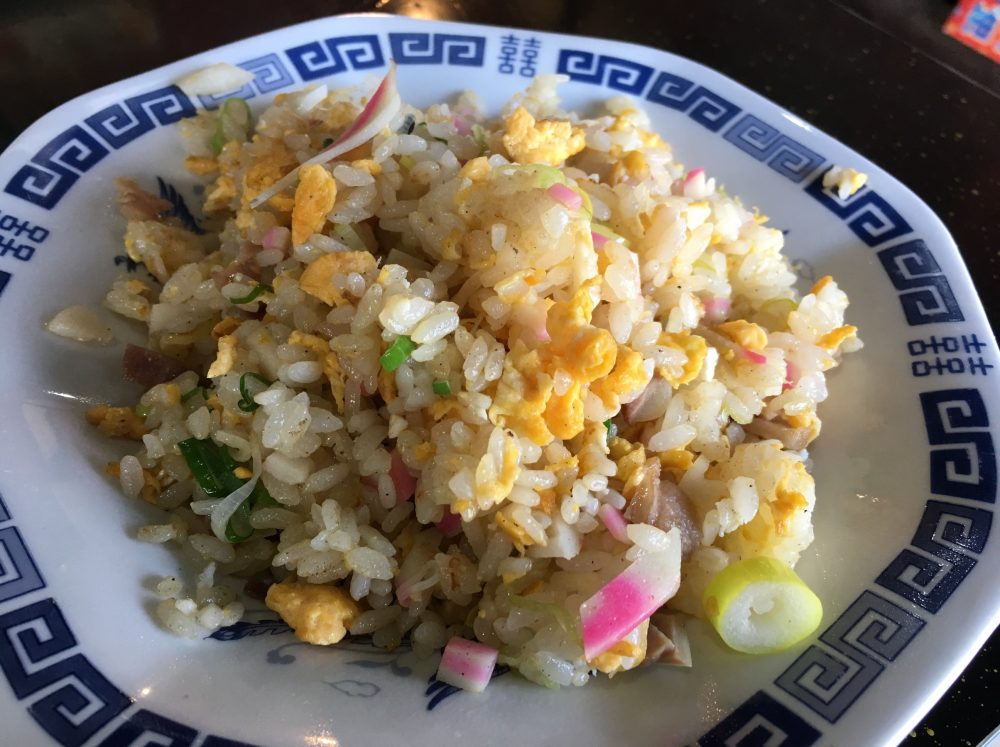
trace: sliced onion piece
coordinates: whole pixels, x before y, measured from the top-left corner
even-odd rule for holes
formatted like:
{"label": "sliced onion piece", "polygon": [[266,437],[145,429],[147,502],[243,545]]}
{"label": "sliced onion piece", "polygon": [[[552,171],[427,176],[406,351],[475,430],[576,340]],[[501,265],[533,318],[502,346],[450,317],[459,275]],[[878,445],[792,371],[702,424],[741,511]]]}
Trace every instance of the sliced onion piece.
{"label": "sliced onion piece", "polygon": [[668,534],[667,548],[661,552],[642,554],[622,572],[581,605],[580,610],[585,658],[591,660],[610,649],[655,612],[677,592],[680,584],[681,540],[678,530],[672,529]]}
{"label": "sliced onion piece", "polygon": [[227,538],[227,527],[234,514],[249,497],[255,488],[262,473],[262,463],[259,452],[255,451],[253,455],[253,474],[249,480],[220,501],[216,507],[212,509],[210,522],[212,530],[216,537],[225,542],[230,542]]}
{"label": "sliced onion piece", "polygon": [[327,163],[341,155],[369,141],[385,128],[400,109],[402,103],[395,85],[396,64],[392,62],[389,70],[359,116],[349,128],[326,149],[297,167],[291,172],[263,191],[251,201],[251,207],[255,209],[294,183],[301,168],[307,165]]}
{"label": "sliced onion piece", "polygon": [[197,70],[181,78],[176,84],[187,96],[215,96],[239,90],[255,78],[254,73],[229,63],[216,63]]}
{"label": "sliced onion piece", "polygon": [[620,542],[629,543],[626,531],[628,523],[620,511],[608,504],[603,504],[599,510],[598,514],[602,522],[614,538]]}
{"label": "sliced onion piece", "polygon": [[704,608],[708,619],[728,646],[743,653],[766,654],[784,650],[800,642],[816,630],[822,620],[822,603],[816,595],[789,566],[773,558],[757,557],[731,563],[713,577],[703,596]]}
{"label": "sliced onion piece", "polygon": [[482,692],[490,681],[498,656],[498,650],[475,641],[455,637],[450,640],[444,649],[437,673],[438,680],[471,692]]}
{"label": "sliced onion piece", "polygon": [[583,204],[583,198],[581,194],[567,185],[559,183],[554,183],[546,189],[546,193],[552,198],[570,210],[574,211],[580,209]]}

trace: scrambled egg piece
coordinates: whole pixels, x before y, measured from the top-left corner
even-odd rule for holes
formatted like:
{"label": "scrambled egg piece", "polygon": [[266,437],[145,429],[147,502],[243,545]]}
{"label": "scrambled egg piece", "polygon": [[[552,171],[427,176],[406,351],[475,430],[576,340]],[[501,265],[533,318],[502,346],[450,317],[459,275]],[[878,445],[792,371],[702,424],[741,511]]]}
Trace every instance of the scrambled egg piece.
{"label": "scrambled egg piece", "polygon": [[662,468],[674,482],[679,482],[687,471],[693,464],[695,460],[695,453],[685,448],[679,448],[661,452],[659,456]]}
{"label": "scrambled egg piece", "polygon": [[625,153],[623,157],[615,162],[611,172],[610,183],[614,185],[629,179],[638,182],[649,176],[649,167],[646,158],[641,151],[632,150]]}
{"label": "scrambled egg piece", "polygon": [[685,330],[677,333],[662,332],[658,341],[662,345],[678,350],[685,354],[686,360],[680,371],[664,366],[657,367],[656,372],[670,383],[675,389],[694,380],[700,372],[706,359],[708,347],[706,340]]}
{"label": "scrambled egg piece", "polygon": [[569,157],[582,151],[585,146],[585,136],[582,128],[574,127],[567,121],[547,120],[537,121],[524,107],[518,107],[505,121],[502,142],[512,160],[523,164],[542,163],[558,167]]}
{"label": "scrambled egg piece", "polygon": [[[523,554],[528,546],[536,544],[534,539],[529,535],[527,531],[523,528],[503,510],[499,510],[494,516],[498,528],[508,536],[519,553]],[[505,574],[504,579],[504,583],[510,583]],[[524,574],[513,575],[512,580]]]}
{"label": "scrambled egg piece", "polygon": [[[511,432],[502,431],[501,463],[497,465],[490,454],[484,455],[480,460],[475,473],[475,486],[477,498],[494,504],[499,503],[509,495],[520,472],[519,464],[521,455],[519,444]],[[491,447],[495,438],[490,437]]]}
{"label": "scrambled egg piece", "polygon": [[855,337],[857,333],[857,327],[853,325],[845,325],[840,327],[836,328],[825,334],[817,341],[818,345],[831,352],[837,349],[843,342],[852,337]]}
{"label": "scrambled egg piece", "polygon": [[734,342],[749,350],[760,352],[766,347],[768,340],[766,331],[759,325],[740,319],[730,321],[717,325],[716,329]]}
{"label": "scrambled egg piece", "polygon": [[242,324],[244,320],[233,317],[225,317],[214,325],[211,330],[211,335],[217,339],[223,336],[231,334]]}
{"label": "scrambled egg piece", "polygon": [[828,188],[836,188],[839,198],[842,200],[854,194],[867,183],[868,175],[850,167],[834,166],[823,175],[823,187]]}
{"label": "scrambled egg piece", "polygon": [[638,125],[643,121],[641,113],[636,108],[628,107],[619,112],[612,125],[607,129],[611,132],[618,132],[630,130],[634,130],[639,137],[644,147],[668,148],[667,144],[657,133],[646,130]]}
{"label": "scrambled egg piece", "polygon": [[333,276],[339,273],[345,275],[354,272],[364,275],[377,268],[377,259],[368,251],[353,251],[351,252],[335,252],[320,256],[305,268],[299,281],[300,289],[331,306],[343,305],[347,300],[342,291],[332,284]]}
{"label": "scrambled egg piece", "polygon": [[[243,183],[241,212],[250,213],[249,203],[262,192],[290,172],[300,164],[294,154],[281,140],[269,139],[263,141],[255,140],[254,144],[256,152],[246,167]],[[283,212],[290,212],[294,201],[288,194],[278,194],[269,199],[267,204]],[[224,156],[230,146],[228,144],[223,152]]]}
{"label": "scrambled egg piece", "polygon": [[813,442],[819,435],[821,430],[822,424],[815,412],[807,411],[802,413],[790,415],[786,414],[782,417],[792,428],[804,428],[808,430],[807,445]]}
{"label": "scrambled egg piece", "polygon": [[106,436],[114,438],[122,438],[134,440],[141,440],[146,431],[143,421],[137,416],[132,408],[126,407],[111,407],[105,403],[93,407],[87,411],[86,416],[87,422],[96,427]]}
{"label": "scrambled egg piece", "polygon": [[588,661],[588,663],[603,673],[612,676],[616,673],[629,670],[639,665],[645,659],[649,620],[647,619],[638,626],[624,638],[607,651]]}
{"label": "scrambled egg piece", "polygon": [[297,637],[306,642],[319,645],[328,645],[336,643],[343,639],[349,627],[361,612],[360,608],[347,592],[338,587],[298,582],[285,582],[269,586],[265,601],[268,607],[279,614],[283,620],[293,628]]}
{"label": "scrambled egg piece", "polygon": [[293,244],[298,245],[306,241],[312,234],[320,232],[327,219],[327,215],[333,208],[337,193],[336,182],[332,174],[319,164],[311,164],[301,169],[292,212],[291,232]]}
{"label": "scrambled egg piece", "polygon": [[223,375],[231,371],[237,360],[238,356],[236,349],[237,341],[235,334],[228,334],[219,338],[216,358],[211,365],[207,373],[207,378],[215,378]]}
{"label": "scrambled egg piece", "polygon": [[219,163],[214,157],[189,155],[185,158],[184,165],[189,172],[198,176],[206,176],[219,170]]}
{"label": "scrambled egg piece", "polygon": [[552,378],[542,370],[539,351],[529,349],[519,339],[505,358],[503,374],[498,384],[495,397],[489,411],[490,420],[499,425],[509,427],[522,434],[538,445],[547,445],[553,438],[542,417],[553,387]]}

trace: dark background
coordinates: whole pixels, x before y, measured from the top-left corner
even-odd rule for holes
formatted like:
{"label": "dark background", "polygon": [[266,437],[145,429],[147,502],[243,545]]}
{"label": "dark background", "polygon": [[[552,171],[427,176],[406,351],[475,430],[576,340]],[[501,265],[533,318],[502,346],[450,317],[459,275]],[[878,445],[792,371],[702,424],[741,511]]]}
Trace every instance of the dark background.
{"label": "dark background", "polygon": [[[0,149],[38,117],[68,99],[92,89],[227,42],[313,18],[345,12],[374,11],[592,35],[656,46],[701,62],[759,92],[868,157],[913,189],[945,222],[964,256],[995,331],[1000,317],[997,283],[1000,271],[1000,67],[939,31],[954,3],[937,0],[754,0],[728,1],[638,0],[633,3],[603,0],[261,0],[30,0],[0,0],[0,116]],[[997,694],[1000,683],[1000,636],[997,632],[960,679],[903,744],[974,746],[1000,722]]]}

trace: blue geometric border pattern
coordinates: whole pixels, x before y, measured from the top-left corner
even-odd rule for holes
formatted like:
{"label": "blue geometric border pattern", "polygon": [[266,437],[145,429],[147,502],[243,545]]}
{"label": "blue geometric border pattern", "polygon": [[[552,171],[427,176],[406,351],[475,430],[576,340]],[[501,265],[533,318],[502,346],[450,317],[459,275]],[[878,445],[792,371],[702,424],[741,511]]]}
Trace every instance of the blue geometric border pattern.
{"label": "blue geometric border pattern", "polygon": [[199,96],[199,100],[205,108],[210,110],[217,108],[222,101],[234,97],[246,100],[252,98],[258,94],[265,94],[293,84],[296,80],[277,54],[272,53],[239,63],[240,67],[254,74],[254,79],[239,89],[233,92],[210,96]]}
{"label": "blue geometric border pattern", "polygon": [[843,200],[834,192],[823,187],[823,174],[819,174],[805,188],[806,193],[847,223],[848,227],[871,248],[900,237],[913,231],[910,224],[879,194],[873,189],[865,187]]}
{"label": "blue geometric border pattern", "polygon": [[195,113],[194,106],[188,97],[174,85],[126,99],[84,119],[90,130],[77,123],[69,127],[44,146],[29,162],[18,170],[4,188],[5,192],[46,209],[52,209],[80,177],[104,158],[110,151],[100,140],[116,150],[159,125],[170,124]]}
{"label": "blue geometric border pattern", "polygon": [[808,747],[819,740],[821,733],[791,710],[763,691],[759,691],[734,710],[724,719],[698,740],[697,744],[703,747],[757,747],[765,745],[769,747]]}
{"label": "blue geometric border pattern", "polygon": [[599,85],[604,85],[610,88],[637,96],[642,95],[654,72],[653,68],[627,59],[604,55],[582,50],[562,49],[559,54],[557,72],[568,75],[572,80]]}
{"label": "blue geometric border pattern", "polygon": [[171,86],[127,99],[123,102],[108,107],[84,119],[87,125],[113,148],[118,149],[157,126],[173,123],[181,119],[195,114],[195,107],[187,96],[176,86]]}
{"label": "blue geometric border pattern", "polygon": [[666,72],[660,72],[646,96],[647,100],[688,114],[691,119],[713,132],[717,132],[737,115],[741,111],[740,107],[708,89],[680,76]]}
{"label": "blue geometric border pattern", "polygon": [[78,125],[72,125],[49,142],[25,165],[18,170],[4,188],[5,192],[47,209],[54,207],[78,179],[83,174],[106,156],[109,151],[95,136]]}
{"label": "blue geometric border pattern", "polygon": [[486,37],[467,35],[436,33],[402,32],[389,34],[390,46],[393,58],[398,65],[429,64],[439,65],[443,64],[478,67],[483,67],[486,42]]}
{"label": "blue geometric border pattern", "polygon": [[945,276],[926,243],[920,239],[913,239],[878,251],[878,256],[892,283],[901,292],[899,296],[907,321],[911,326],[939,322],[955,322],[964,320],[964,316]]}
{"label": "blue geometric border pattern", "polygon": [[351,70],[361,70],[381,67],[386,63],[379,38],[372,34],[329,38],[300,45],[284,51],[304,82],[333,75]]}
{"label": "blue geometric border pattern", "polygon": [[[46,586],[17,528],[10,523],[11,517],[5,503],[0,500],[0,562],[0,604],[4,608],[16,605],[0,614],[0,667],[16,699],[25,703],[28,714],[59,744],[68,747],[81,747],[116,719],[124,719],[99,743],[103,747],[121,747],[141,744],[190,747],[199,734],[197,730],[142,708],[130,712],[134,701],[108,680],[78,648],[78,643],[57,603],[50,597],[40,599],[33,593]],[[245,743],[208,735],[201,744],[219,747],[254,747]]]}
{"label": "blue geometric border pattern", "polygon": [[14,526],[0,527],[0,603],[46,587],[45,583],[26,547],[18,529]]}
{"label": "blue geometric border pattern", "polygon": [[751,114],[747,113],[734,123],[723,136],[729,142],[794,182],[800,182],[824,162],[823,157]]}
{"label": "blue geometric border pattern", "polygon": [[885,668],[884,662],[894,660],[924,625],[924,621],[884,598],[866,590],[820,637],[819,641],[827,645],[811,645],[776,681],[776,685],[831,723],[836,722]]}
{"label": "blue geometric border pattern", "polygon": [[996,501],[998,483],[995,447],[988,429],[989,424],[987,412],[981,395],[977,389],[957,389],[923,392],[920,397],[929,442],[932,447],[930,463],[930,484],[932,493],[991,503]]}

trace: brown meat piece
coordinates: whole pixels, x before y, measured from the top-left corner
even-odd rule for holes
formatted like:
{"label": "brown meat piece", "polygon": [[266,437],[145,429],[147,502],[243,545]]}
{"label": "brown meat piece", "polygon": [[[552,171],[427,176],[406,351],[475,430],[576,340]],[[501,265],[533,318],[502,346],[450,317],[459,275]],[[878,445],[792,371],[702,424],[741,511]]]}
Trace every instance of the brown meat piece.
{"label": "brown meat piece", "polygon": [[187,369],[181,362],[152,350],[135,345],[127,344],[123,357],[123,376],[128,381],[137,383],[147,388],[169,381],[177,377]]}

